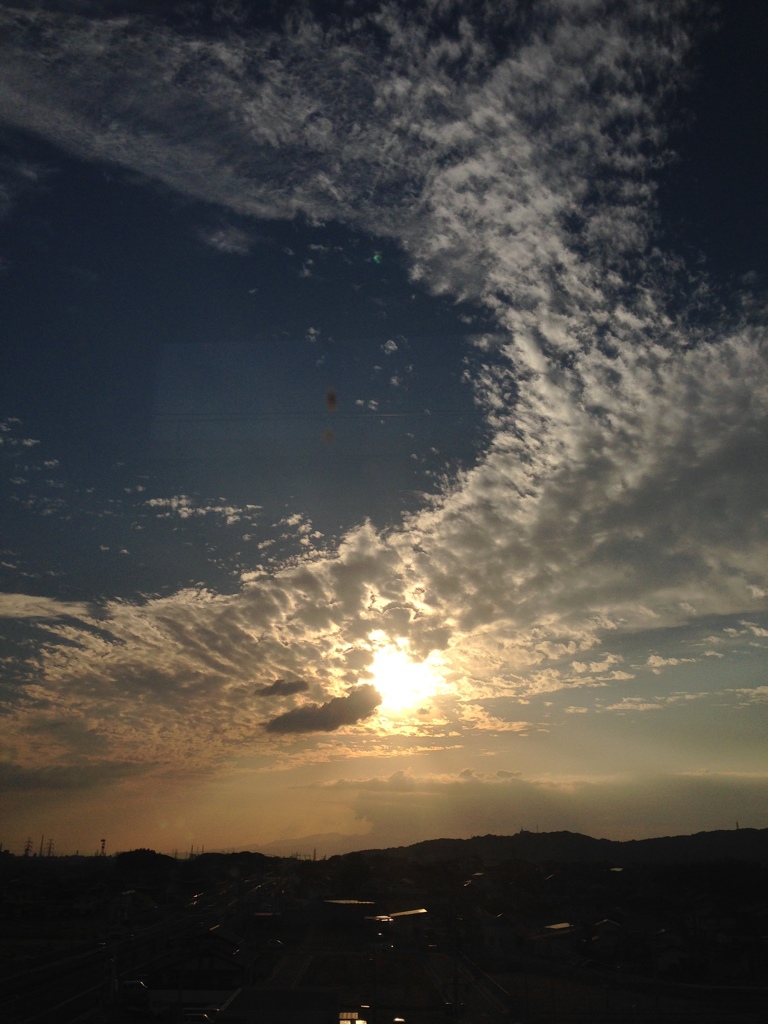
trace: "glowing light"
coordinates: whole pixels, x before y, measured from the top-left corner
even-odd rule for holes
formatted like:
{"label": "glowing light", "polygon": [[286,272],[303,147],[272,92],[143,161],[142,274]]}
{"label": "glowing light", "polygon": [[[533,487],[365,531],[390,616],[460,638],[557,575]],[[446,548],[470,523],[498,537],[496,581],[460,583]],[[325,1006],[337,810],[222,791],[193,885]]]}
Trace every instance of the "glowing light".
{"label": "glowing light", "polygon": [[420,663],[413,662],[403,650],[394,646],[386,646],[375,653],[371,669],[373,676],[372,682],[382,697],[381,711],[401,712],[415,707],[442,692],[445,688],[438,664],[430,658]]}

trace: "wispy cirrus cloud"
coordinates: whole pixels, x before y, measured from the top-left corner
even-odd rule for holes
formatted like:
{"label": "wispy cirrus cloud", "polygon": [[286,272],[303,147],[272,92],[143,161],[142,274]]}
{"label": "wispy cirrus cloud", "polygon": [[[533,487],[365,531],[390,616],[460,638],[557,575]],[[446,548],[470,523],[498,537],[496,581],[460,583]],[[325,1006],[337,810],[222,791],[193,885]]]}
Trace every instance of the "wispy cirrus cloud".
{"label": "wispy cirrus cloud", "polygon": [[53,620],[68,618],[81,621],[85,618],[89,618],[93,613],[93,607],[81,602],[68,602],[49,597],[7,593],[0,595],[0,617],[14,619]]}

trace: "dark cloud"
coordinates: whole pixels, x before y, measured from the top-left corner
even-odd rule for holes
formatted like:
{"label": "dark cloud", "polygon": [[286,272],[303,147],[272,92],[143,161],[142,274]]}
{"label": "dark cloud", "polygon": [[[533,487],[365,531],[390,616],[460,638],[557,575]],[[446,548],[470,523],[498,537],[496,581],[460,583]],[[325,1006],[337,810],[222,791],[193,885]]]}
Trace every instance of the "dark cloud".
{"label": "dark cloud", "polygon": [[0,769],[0,793],[40,791],[75,791],[98,788],[116,783],[125,778],[135,777],[146,772],[148,766],[127,762],[90,762],[72,765],[57,765],[38,768],[31,768],[11,763],[4,764]]}
{"label": "dark cloud", "polygon": [[281,734],[318,732],[331,732],[345,725],[352,725],[369,717],[383,700],[377,689],[372,684],[363,684],[355,688],[347,697],[336,697],[321,705],[308,705],[294,709],[276,717],[265,724],[266,731]]}
{"label": "dark cloud", "polygon": [[278,680],[270,684],[258,687],[254,691],[256,696],[288,695],[301,692],[305,692],[309,689],[309,685],[306,681],[297,679],[292,681]]}

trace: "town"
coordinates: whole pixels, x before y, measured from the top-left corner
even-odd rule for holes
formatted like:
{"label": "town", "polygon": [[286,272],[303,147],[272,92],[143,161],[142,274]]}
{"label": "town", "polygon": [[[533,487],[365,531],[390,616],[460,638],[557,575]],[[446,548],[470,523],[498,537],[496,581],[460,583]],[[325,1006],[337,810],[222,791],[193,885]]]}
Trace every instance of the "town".
{"label": "town", "polygon": [[269,857],[256,853],[204,853],[180,858],[142,849],[111,855],[64,857],[28,850],[26,856],[0,855],[2,1002],[6,1024],[155,1021],[239,1024],[279,1021],[285,1024],[500,1022],[745,1022],[763,1021],[767,1002],[768,894],[764,862],[723,860],[693,863],[647,863],[507,858],[479,839],[455,845],[373,851],[319,859],[315,856]]}

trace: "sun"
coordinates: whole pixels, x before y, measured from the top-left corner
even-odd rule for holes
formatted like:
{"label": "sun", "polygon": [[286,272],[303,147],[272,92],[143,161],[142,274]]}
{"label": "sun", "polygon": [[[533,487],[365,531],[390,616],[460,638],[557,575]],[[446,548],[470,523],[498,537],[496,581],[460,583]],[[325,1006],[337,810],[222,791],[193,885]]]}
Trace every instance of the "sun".
{"label": "sun", "polygon": [[445,688],[439,665],[431,657],[421,662],[413,662],[403,650],[396,646],[391,645],[376,651],[370,671],[373,675],[372,682],[382,697],[381,710],[385,712],[403,712],[417,706],[442,692]]}

